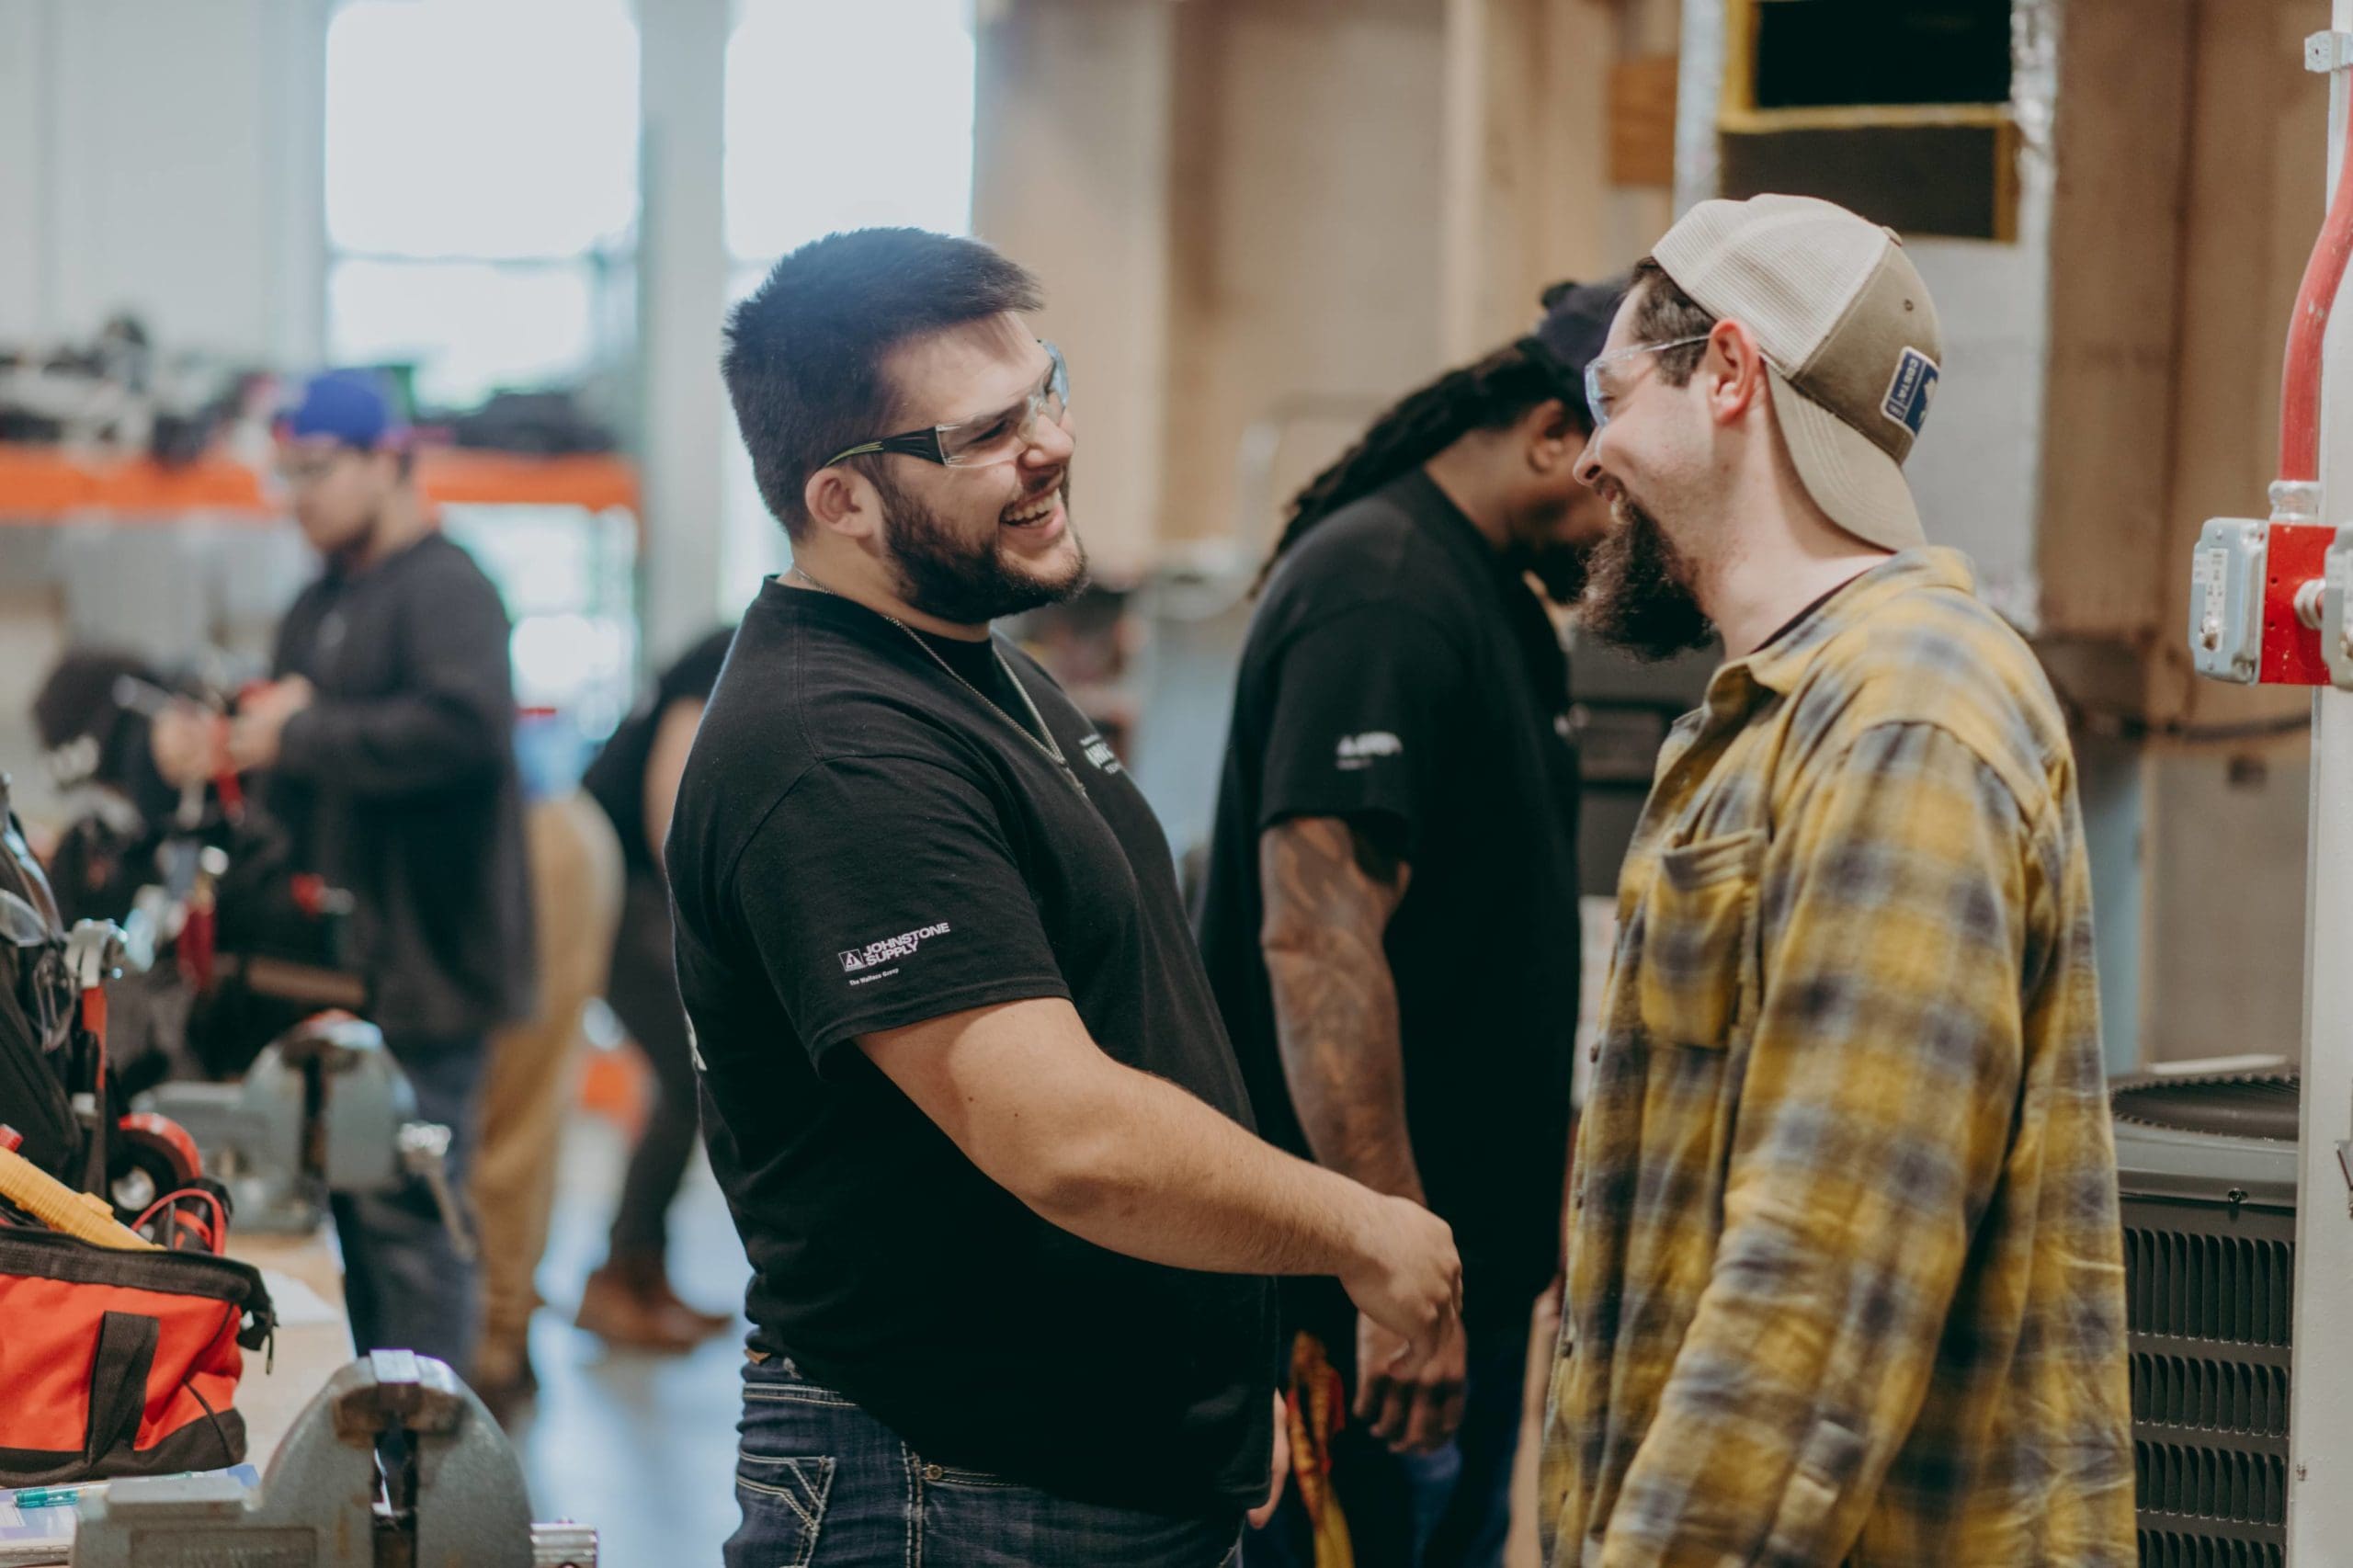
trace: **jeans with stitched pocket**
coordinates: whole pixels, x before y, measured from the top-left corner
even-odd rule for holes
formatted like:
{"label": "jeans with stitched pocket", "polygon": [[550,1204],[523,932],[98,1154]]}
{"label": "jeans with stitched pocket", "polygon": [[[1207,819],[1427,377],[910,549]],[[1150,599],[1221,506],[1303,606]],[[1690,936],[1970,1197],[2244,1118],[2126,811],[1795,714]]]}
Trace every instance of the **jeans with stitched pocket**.
{"label": "jeans with stitched pocket", "polygon": [[927,1461],[892,1430],[845,1396],[808,1381],[786,1358],[746,1364],[735,1489],[743,1520],[722,1551],[725,1568],[1230,1568],[1239,1561],[1240,1516],[1185,1518],[1074,1501],[1001,1478]]}

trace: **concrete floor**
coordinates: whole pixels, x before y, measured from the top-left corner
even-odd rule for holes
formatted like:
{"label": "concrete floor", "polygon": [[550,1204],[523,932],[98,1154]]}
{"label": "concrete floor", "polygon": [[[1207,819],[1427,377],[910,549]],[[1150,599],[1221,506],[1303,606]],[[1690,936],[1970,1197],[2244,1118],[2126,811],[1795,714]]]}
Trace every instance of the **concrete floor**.
{"label": "concrete floor", "polygon": [[[601,1562],[619,1564],[713,1564],[738,1518],[733,1488],[742,1346],[739,1334],[712,1338],[689,1356],[669,1357],[616,1353],[571,1325],[582,1282],[601,1258],[628,1142],[604,1118],[583,1112],[568,1133],[550,1244],[540,1271],[540,1290],[549,1302],[532,1324],[532,1357],[542,1385],[536,1405],[519,1415],[513,1428],[539,1519],[568,1518],[596,1526],[601,1533]],[[672,1215],[672,1275],[680,1294],[701,1307],[740,1305],[748,1270],[721,1194],[699,1156]]]}

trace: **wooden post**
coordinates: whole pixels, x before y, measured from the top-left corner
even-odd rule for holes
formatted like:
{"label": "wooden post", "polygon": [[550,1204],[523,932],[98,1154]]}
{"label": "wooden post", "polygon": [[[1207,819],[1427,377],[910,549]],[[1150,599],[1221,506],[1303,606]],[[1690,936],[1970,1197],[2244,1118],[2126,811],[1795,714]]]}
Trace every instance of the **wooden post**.
{"label": "wooden post", "polygon": [[1148,568],[1155,555],[1168,382],[1172,78],[1176,7],[1163,0],[1010,0],[982,11],[978,38],[973,213],[974,233],[1040,276],[1048,302],[1039,328],[1062,347],[1071,364],[1082,448],[1073,501],[1098,577],[1131,581]]}
{"label": "wooden post", "polygon": [[1619,38],[1616,7],[1600,0],[1447,0],[1443,176],[1440,336],[1449,359],[1467,359],[1523,330],[1535,316],[1537,295],[1546,283],[1563,277],[1597,278],[1631,258],[1611,255],[1608,105]]}

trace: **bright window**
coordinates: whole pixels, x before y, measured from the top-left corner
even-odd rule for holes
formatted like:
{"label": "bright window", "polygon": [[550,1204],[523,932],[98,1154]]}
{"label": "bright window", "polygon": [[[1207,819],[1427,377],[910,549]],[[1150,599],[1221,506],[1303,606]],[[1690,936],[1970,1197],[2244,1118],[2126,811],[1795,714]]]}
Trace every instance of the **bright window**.
{"label": "bright window", "polygon": [[745,0],[729,51],[726,81],[725,226],[729,249],[740,261],[765,263],[829,231],[903,224],[960,233],[970,227],[975,54],[969,0]]}
{"label": "bright window", "polygon": [[325,142],[329,352],[337,361],[414,363],[419,398],[438,406],[470,406],[498,389],[572,381],[623,357],[606,324],[628,317],[608,296],[626,281],[638,206],[638,42],[625,0],[348,0],[335,14],[327,37]]}
{"label": "bright window", "polygon": [[[732,303],[749,294],[782,254],[834,231],[870,226],[916,226],[961,235],[971,229],[975,52],[971,0],[743,0],[726,65],[724,198]],[[789,562],[788,541],[757,494],[748,457],[732,429],[727,438],[720,613],[732,620],[756,592],[760,578]]]}

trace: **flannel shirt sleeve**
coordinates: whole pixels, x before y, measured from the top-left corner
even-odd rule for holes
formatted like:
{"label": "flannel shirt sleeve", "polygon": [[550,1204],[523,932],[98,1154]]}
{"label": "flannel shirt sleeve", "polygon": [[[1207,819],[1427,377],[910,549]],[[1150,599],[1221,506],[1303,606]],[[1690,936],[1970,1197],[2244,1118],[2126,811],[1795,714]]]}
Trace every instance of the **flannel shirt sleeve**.
{"label": "flannel shirt sleeve", "polygon": [[2003,1171],[2020,1082],[2022,970],[2029,960],[2028,902],[2041,887],[2016,799],[1968,746],[1936,725],[1903,722],[1865,730],[1820,774],[1776,835],[1760,874],[1761,963],[1756,1026],[1733,1125],[1722,1234],[1693,1319],[1613,1512],[1599,1560],[1605,1566],[1835,1563],[1849,1551],[1923,1403],[1972,1233]]}

